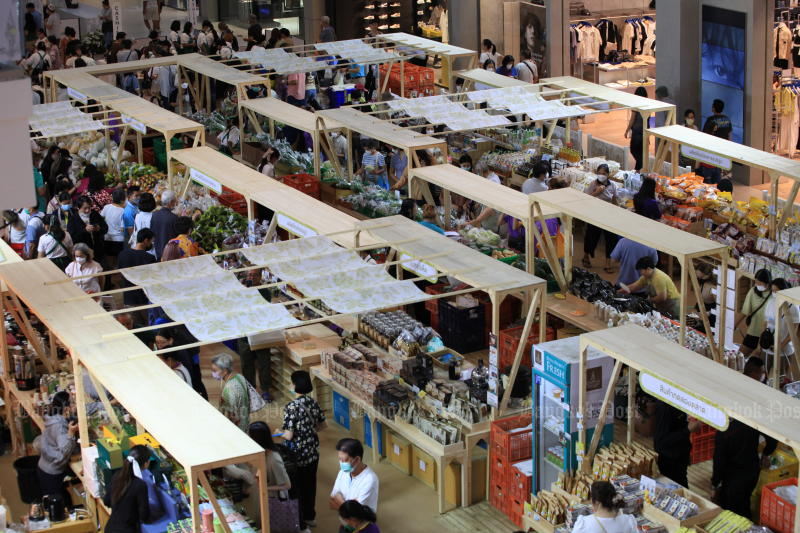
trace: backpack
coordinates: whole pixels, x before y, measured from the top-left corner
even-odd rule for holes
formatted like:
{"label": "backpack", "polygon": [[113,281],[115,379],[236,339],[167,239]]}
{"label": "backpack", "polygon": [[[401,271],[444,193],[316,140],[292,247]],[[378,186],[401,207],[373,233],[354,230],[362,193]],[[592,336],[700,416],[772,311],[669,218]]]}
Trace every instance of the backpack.
{"label": "backpack", "polygon": [[31,72],[31,80],[34,85],[41,85],[42,81],[43,73],[49,69],[49,59],[46,52],[36,51],[37,55],[39,56],[39,60],[33,68]]}

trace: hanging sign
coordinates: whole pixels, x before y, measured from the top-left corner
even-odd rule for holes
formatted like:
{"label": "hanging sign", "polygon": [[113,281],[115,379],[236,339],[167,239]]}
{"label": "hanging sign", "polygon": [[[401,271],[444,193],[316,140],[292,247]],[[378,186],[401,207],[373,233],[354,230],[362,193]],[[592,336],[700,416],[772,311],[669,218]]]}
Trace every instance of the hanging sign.
{"label": "hanging sign", "polygon": [[683,388],[647,372],[641,371],[639,380],[642,389],[649,394],[696,418],[720,431],[726,430],[729,422],[728,417],[720,408],[697,395],[687,391]]}
{"label": "hanging sign", "polygon": [[109,6],[111,11],[112,25],[113,27],[112,32],[114,36],[123,31],[122,26],[123,15],[123,11],[122,0],[111,0]]}
{"label": "hanging sign", "polygon": [[278,226],[290,232],[295,235],[302,237],[310,237],[318,235],[317,231],[310,227],[301,223],[293,218],[281,213],[276,213]]}
{"label": "hanging sign", "polygon": [[191,180],[212,190],[218,194],[222,194],[222,187],[221,183],[200,172],[193,168],[190,168],[190,176]]}
{"label": "hanging sign", "polygon": [[84,103],[88,102],[88,96],[70,87],[68,87],[67,90],[67,94],[72,98],[80,101]]}
{"label": "hanging sign", "polygon": [[133,129],[141,133],[146,134],[147,132],[147,127],[141,122],[125,115],[122,115],[122,123],[129,125]]}
{"label": "hanging sign", "polygon": [[681,153],[688,158],[692,159],[727,170],[732,169],[732,164],[731,160],[690,146],[682,145],[681,148]]}
{"label": "hanging sign", "polygon": [[438,279],[438,272],[436,268],[424,261],[418,260],[406,253],[400,253],[400,260],[404,269],[414,273],[421,277],[425,277],[428,282],[435,283]]}

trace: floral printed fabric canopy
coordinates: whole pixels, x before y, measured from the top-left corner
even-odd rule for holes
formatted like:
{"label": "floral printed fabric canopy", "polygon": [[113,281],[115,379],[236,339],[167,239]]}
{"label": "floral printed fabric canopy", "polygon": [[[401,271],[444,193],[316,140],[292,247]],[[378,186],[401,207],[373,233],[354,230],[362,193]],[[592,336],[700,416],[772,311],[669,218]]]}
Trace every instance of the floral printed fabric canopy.
{"label": "floral printed fabric canopy", "polygon": [[[303,324],[290,314],[285,305],[267,303],[257,290],[244,287],[233,272],[222,270],[211,254],[125,269],[121,272],[127,280],[143,289],[152,303],[160,305],[175,322],[183,322],[198,340],[206,342],[225,340],[263,332],[297,326]],[[291,283],[307,297],[320,299],[331,309],[342,314],[366,312],[427,298],[411,281],[399,281],[388,274],[383,266],[366,264],[355,251],[343,249],[326,237],[316,236],[243,249],[242,253],[254,264],[267,268],[284,282]]]}

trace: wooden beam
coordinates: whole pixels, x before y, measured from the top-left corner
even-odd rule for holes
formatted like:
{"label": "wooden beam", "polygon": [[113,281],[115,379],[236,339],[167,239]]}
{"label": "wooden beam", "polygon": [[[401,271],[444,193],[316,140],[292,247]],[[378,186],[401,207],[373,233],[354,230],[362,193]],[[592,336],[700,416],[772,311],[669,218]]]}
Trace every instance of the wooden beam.
{"label": "wooden beam", "polygon": [[776,230],[775,234],[769,236],[774,240],[778,240],[778,235],[792,214],[794,207],[794,203],[798,193],[800,190],[800,181],[794,181],[792,185],[791,191],[785,201],[785,204],[780,219],[777,220]]}
{"label": "wooden beam", "polygon": [[32,326],[22,305],[15,293],[9,290],[7,293],[8,297],[12,302],[8,309],[17,322],[19,327],[33,348],[37,355],[43,362],[51,374],[56,371],[55,366],[52,361],[48,357],[44,348],[39,342],[38,338],[35,334],[35,330]]}
{"label": "wooden beam", "polygon": [[685,343],[687,323],[687,307],[688,279],[688,267],[687,263],[691,262],[691,258],[679,257],[679,263],[681,267],[680,307],[679,314],[680,327],[679,332],[679,344],[683,347],[685,347]]}
{"label": "wooden beam", "polygon": [[628,382],[627,427],[627,444],[631,444],[634,439],[634,428],[636,408],[636,388],[637,380],[636,378],[637,370],[629,365],[628,370]]}
{"label": "wooden beam", "polygon": [[190,467],[187,471],[188,480],[190,492],[190,499],[191,515],[194,533],[203,533],[202,527],[201,516],[199,510],[199,504],[200,496],[198,488],[198,481],[196,475],[196,468]]}
{"label": "wooden beam", "polygon": [[[722,363],[722,355],[719,350],[719,348],[714,339],[713,333],[708,316],[708,311],[702,297],[702,293],[697,276],[693,261],[692,259],[688,259],[682,268],[688,271],[691,282],[696,298],[700,316],[705,330],[708,341],[709,348],[715,361]],[[688,286],[686,289],[682,288],[682,293],[688,289]]]}
{"label": "wooden beam", "polygon": [[[216,495],[210,485],[204,471],[198,469],[197,476],[203,488],[205,489],[208,499],[217,515],[217,517],[223,529],[226,533],[232,533],[231,529],[221,508],[217,499]],[[261,484],[259,481],[259,489]]]}
{"label": "wooden beam", "polygon": [[112,425],[118,430],[121,430],[122,426],[107,396],[105,386],[96,379],[92,373],[87,370],[87,374],[97,393],[108,415]]}
{"label": "wooden beam", "polygon": [[125,124],[120,140],[117,151],[116,164],[116,168],[120,168],[119,167],[124,149],[125,143],[126,143],[130,128],[129,124]]}
{"label": "wooden beam", "polygon": [[[616,388],[616,384],[623,366],[621,360],[616,360],[607,389],[606,390],[601,406],[591,442],[585,457],[584,463],[589,464],[592,462],[594,455],[599,444],[601,435],[606,424],[606,413]],[[611,424],[614,423],[612,418]]]}
{"label": "wooden beam", "polygon": [[578,471],[588,472],[590,466],[587,461],[585,453],[586,447],[586,430],[585,426],[586,412],[586,365],[587,361],[588,347],[581,346],[579,350],[579,369],[578,392],[578,410],[576,414],[578,431],[578,447],[576,450],[578,461]]}
{"label": "wooden beam", "polygon": [[[542,289],[536,288],[534,292],[533,302],[528,311],[521,335],[520,341],[515,352],[514,361],[509,378],[509,383],[507,388],[504,392],[502,400],[499,407],[499,415],[502,417],[506,409],[522,358],[533,323],[539,307],[539,294]],[[493,313],[498,312],[503,299],[502,297],[496,301],[492,300]],[[500,332],[495,331],[495,337]]]}

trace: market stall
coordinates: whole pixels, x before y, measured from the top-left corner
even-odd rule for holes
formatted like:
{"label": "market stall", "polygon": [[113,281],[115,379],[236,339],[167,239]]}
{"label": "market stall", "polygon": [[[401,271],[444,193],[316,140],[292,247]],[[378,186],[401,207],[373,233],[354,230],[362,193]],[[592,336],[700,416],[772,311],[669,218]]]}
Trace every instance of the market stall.
{"label": "market stall", "polygon": [[[36,347],[41,338],[31,329],[27,311],[45,326],[50,340],[51,356],[55,356],[56,342],[60,344],[72,360],[65,360],[73,374],[81,447],[84,460],[94,457],[88,450],[94,444],[90,439],[83,375],[87,372],[109,419],[105,430],[119,436],[127,423],[122,421],[109,401],[108,393],[136,420],[136,428],[130,428],[153,449],[164,449],[184,470],[194,532],[203,530],[200,515],[200,489],[218,517],[221,528],[228,533],[237,524],[228,524],[227,516],[209,483],[207,471],[231,464],[248,463],[260,474],[259,488],[262,531],[270,531],[266,494],[266,466],[263,450],[213,407],[188,387],[134,335],[126,329],[60,271],[51,261],[44,259],[0,266],[0,276],[9,288],[2,307],[17,318],[17,325],[24,330],[28,341]],[[90,465],[78,462],[72,464],[73,471],[84,481],[87,493],[94,494],[87,502],[94,518],[101,524],[108,511],[94,497],[98,481]],[[4,376],[7,387],[20,398],[20,404],[35,420],[39,407],[34,401],[40,394],[39,390],[21,390],[8,374]],[[2,347],[4,368],[19,369],[9,362],[9,348],[3,335]],[[95,445],[109,448],[109,444],[95,441]],[[41,352],[42,360],[47,366],[48,356]],[[164,410],[165,403],[177,408]],[[197,416],[187,417],[185,412],[191,412]]]}
{"label": "market stall", "polygon": [[[679,152],[702,163],[729,169],[733,161],[765,172],[770,176],[770,207],[769,236],[774,239],[792,216],[797,195],[800,190],[800,163],[789,158],[766,152],[679,125],[673,125],[645,130],[649,134],[664,141],[663,146],[669,146],[673,166],[677,160]],[[781,177],[793,180],[792,189],[785,199],[780,199],[779,190]],[[659,168],[667,153],[666,148],[657,152],[655,168]]]}
{"label": "market stall", "polygon": [[[509,215],[522,222],[526,232],[525,252],[527,272],[533,273],[534,245],[535,247],[533,231],[529,229],[535,222],[530,202],[528,196],[523,193],[485,179],[473,173],[449,164],[417,168],[412,170],[409,175],[409,187],[417,180],[430,184],[436,185],[444,190],[444,213],[449,214],[452,208],[451,193],[473,200],[502,213]],[[551,218],[560,216],[557,211],[545,208],[544,217]],[[450,217],[445,215],[445,229],[450,230]]]}
{"label": "market stall", "polygon": [[[352,108],[340,108],[320,111],[316,112],[317,130],[321,137],[321,146],[328,153],[335,153],[329,131],[335,128],[343,128],[347,133],[347,144],[348,148],[353,148],[353,132],[386,144],[397,147],[405,152],[407,157],[409,172],[413,169],[422,166],[416,151],[432,148],[439,149],[445,157],[447,153],[447,144],[442,140],[403,128]],[[347,157],[348,166],[347,175],[349,179],[353,176],[353,157]],[[411,196],[416,199],[422,198],[417,191],[411,191]],[[433,205],[433,198],[428,194],[424,199]],[[318,152],[313,155],[319,160],[321,154]],[[317,162],[314,167],[319,167]]]}
{"label": "market stall", "polygon": [[471,90],[479,90],[477,86],[486,86],[490,88],[499,88],[521,86],[529,86],[530,84],[512,77],[499,74],[479,68],[472,68],[474,69],[455,71],[454,77],[466,80],[462,88],[462,92],[467,92]]}
{"label": "market stall", "polygon": [[[310,134],[313,138],[314,154],[319,154],[323,149],[320,142],[320,135],[317,129],[316,116],[310,112],[287,103],[275,98],[258,98],[260,99],[240,100],[239,104],[240,138],[242,155],[243,159],[245,148],[244,144],[245,130],[243,115],[247,115],[249,125],[259,134],[265,134],[258,116],[265,117],[268,122],[268,132],[271,138],[275,139],[275,124],[278,123],[289,126]],[[320,156],[314,156],[314,176],[320,176]],[[333,153],[326,151],[327,158],[338,168],[338,159]],[[340,128],[334,121],[330,121],[326,126],[335,130]],[[338,170],[341,176],[341,169]],[[327,145],[323,148],[327,150]]]}
{"label": "market stall", "polygon": [[[690,282],[697,299],[699,314],[706,332],[712,331],[708,317],[708,311],[703,301],[694,260],[700,258],[713,258],[719,261],[720,280],[728,280],[728,246],[677,229],[639,215],[573,189],[563,189],[530,194],[534,216],[545,227],[543,209],[558,210],[562,217],[566,253],[562,267],[553,244],[553,240],[546,231],[544,236],[534,227],[537,239],[541,242],[550,265],[558,280],[564,293],[568,293],[573,279],[572,257],[573,241],[573,221],[576,219],[642,244],[676,258],[681,266],[679,333],[677,341],[684,346],[687,336],[687,325],[688,301]],[[708,347],[714,359],[721,362],[725,344],[723,334],[716,342],[709,338]],[[726,313],[721,313],[717,319],[716,331],[725,332]],[[566,320],[570,320],[570,299],[560,301],[565,308],[561,314]],[[726,309],[727,291],[721,291],[719,309]],[[552,307],[561,307],[555,302],[556,306],[548,306],[548,311],[553,312]]]}
{"label": "market stall", "polygon": [[[587,381],[585,371],[588,350],[594,349],[612,357],[616,362],[599,411],[606,412],[614,395],[615,384],[624,364],[629,368],[628,430],[627,439],[631,443],[635,411],[633,395],[636,388],[636,373],[644,391],[720,431],[727,429],[732,418],[792,448],[796,454],[800,452],[800,427],[795,421],[800,402],[795,399],[736,371],[719,365],[637,326],[627,325],[581,335],[579,417],[587,413]],[[581,430],[579,448],[585,451],[580,467],[587,473],[597,448],[599,432],[595,432],[591,443],[587,443],[585,430]],[[790,507],[781,514],[780,527],[789,532],[793,521],[795,532],[800,521],[800,506],[795,506],[792,517],[784,517]],[[776,527],[774,523],[761,524]],[[762,505],[762,520],[765,518]]]}
{"label": "market stall", "polygon": [[253,86],[263,86],[269,95],[270,82],[265,77],[252,74],[226,65],[206,56],[195,53],[175,56],[178,69],[178,74],[175,85],[178,89],[178,113],[183,113],[183,93],[182,82],[186,82],[197,109],[201,108],[210,113],[213,108],[212,98],[211,79],[235,87],[237,100],[242,101],[248,98],[247,89]]}

